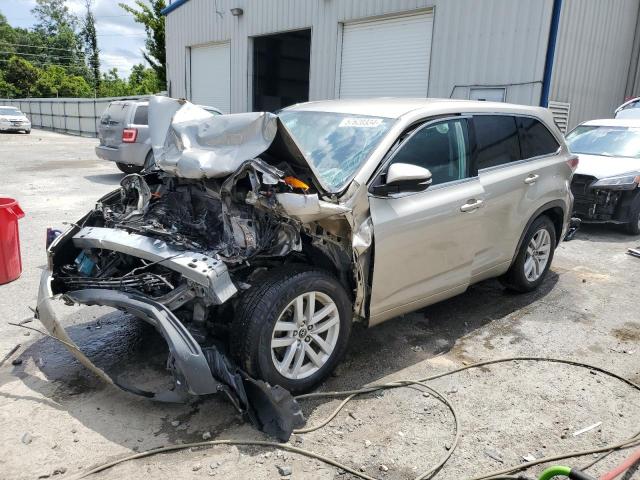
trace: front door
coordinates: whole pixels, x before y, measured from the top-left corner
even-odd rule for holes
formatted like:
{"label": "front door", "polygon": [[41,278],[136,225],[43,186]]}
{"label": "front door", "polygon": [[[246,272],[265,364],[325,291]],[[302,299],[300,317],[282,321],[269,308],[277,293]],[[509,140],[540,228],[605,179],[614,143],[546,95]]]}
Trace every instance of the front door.
{"label": "front door", "polygon": [[472,166],[469,151],[469,119],[459,117],[430,122],[416,129],[394,152],[386,168],[393,163],[406,163],[428,168],[432,174],[432,185],[424,191],[415,193],[397,193],[386,197],[370,195],[370,207],[374,229],[374,258],[372,290],[370,308],[370,323],[374,324],[402,313],[413,310],[464,291],[470,282],[471,271],[480,236],[484,191]]}

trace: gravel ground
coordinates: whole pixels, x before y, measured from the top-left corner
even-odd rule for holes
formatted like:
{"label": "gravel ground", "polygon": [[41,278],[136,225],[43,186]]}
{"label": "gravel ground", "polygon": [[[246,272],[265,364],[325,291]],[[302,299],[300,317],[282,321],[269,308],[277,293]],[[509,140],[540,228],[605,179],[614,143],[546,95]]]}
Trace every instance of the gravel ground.
{"label": "gravel ground", "polygon": [[[68,478],[106,461],[151,448],[197,441],[208,431],[214,439],[266,439],[240,420],[227,402],[214,396],[185,405],[154,404],[101,384],[53,340],[6,324],[29,316],[36,299],[37,282],[44,263],[45,228],[76,220],[102,195],[116,187],[122,176],[114,165],[97,160],[92,150],[97,141],[35,130],[30,135],[0,134],[1,195],[17,198],[27,215],[20,223],[24,272],[21,278],[0,288],[0,358],[21,343],[14,357],[24,360],[20,366],[5,362],[0,372],[0,479]],[[584,226],[574,241],[560,245],[549,276],[538,292],[518,296],[505,292],[495,280],[473,286],[463,295],[368,330],[355,329],[345,362],[319,390],[351,389],[376,382],[423,377],[479,361],[511,356],[555,356],[606,367],[640,384],[640,316],[635,291],[640,270],[640,261],[625,254],[626,248],[640,245],[640,238],[629,237],[617,228]],[[436,478],[443,479],[466,478],[523,462],[523,455],[536,457],[599,446],[624,438],[640,427],[640,393],[600,373],[561,364],[518,362],[471,370],[431,382],[432,386],[446,394],[458,409],[463,434],[457,450]],[[435,464],[452,444],[454,431],[451,413],[433,398],[411,389],[400,389],[356,398],[325,429],[292,438],[293,445],[326,455],[377,478],[408,479]],[[295,454],[253,447],[220,446],[203,450],[178,452],[132,461],[93,476],[97,479],[142,477],[252,479],[281,478],[281,471],[294,479],[349,479],[352,475]],[[122,379],[152,384],[163,372],[165,345],[151,328],[122,314],[100,307],[64,309],[70,334],[101,367]],[[302,402],[309,424],[315,424],[336,407],[340,400],[325,399]],[[625,456],[618,452],[591,470],[595,474],[604,472]],[[577,437],[572,433],[598,422],[602,425]],[[562,463],[579,466],[589,459],[578,459]]]}

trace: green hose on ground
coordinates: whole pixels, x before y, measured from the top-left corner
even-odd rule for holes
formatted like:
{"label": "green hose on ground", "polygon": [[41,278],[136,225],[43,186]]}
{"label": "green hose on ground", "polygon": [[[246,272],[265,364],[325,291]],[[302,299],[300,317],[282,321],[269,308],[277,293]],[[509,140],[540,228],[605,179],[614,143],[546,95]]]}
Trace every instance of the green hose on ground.
{"label": "green hose on ground", "polygon": [[560,475],[568,477],[571,472],[571,468],[564,466],[551,466],[543,471],[540,476],[538,480],[549,480],[554,477]]}

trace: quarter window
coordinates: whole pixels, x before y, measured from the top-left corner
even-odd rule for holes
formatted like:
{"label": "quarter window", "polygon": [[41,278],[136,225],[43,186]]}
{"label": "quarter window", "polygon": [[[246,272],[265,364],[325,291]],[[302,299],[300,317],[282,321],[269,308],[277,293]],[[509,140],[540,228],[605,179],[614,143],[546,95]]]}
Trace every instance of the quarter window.
{"label": "quarter window", "polygon": [[518,124],[520,131],[520,139],[523,158],[529,158],[546,155],[554,154],[560,147],[558,142],[545,125],[535,119],[527,117],[518,117]]}
{"label": "quarter window", "polygon": [[415,165],[429,169],[432,175],[432,185],[439,184],[466,178],[469,176],[469,157],[467,119],[454,119],[423,127],[414,132],[404,143],[393,157],[391,163],[405,163]]}
{"label": "quarter window", "polygon": [[474,117],[474,122],[477,146],[477,166],[478,170],[510,163],[521,159],[518,132],[515,117],[504,115],[479,115]]}
{"label": "quarter window", "polygon": [[142,105],[137,107],[135,112],[134,117],[133,123],[137,125],[148,125],[148,108],[146,105]]}

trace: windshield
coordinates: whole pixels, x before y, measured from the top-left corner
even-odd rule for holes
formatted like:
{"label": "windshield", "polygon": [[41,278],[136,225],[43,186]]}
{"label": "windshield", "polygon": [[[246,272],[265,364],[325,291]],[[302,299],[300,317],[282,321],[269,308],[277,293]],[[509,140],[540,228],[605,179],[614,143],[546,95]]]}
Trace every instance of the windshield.
{"label": "windshield", "polygon": [[22,112],[16,109],[10,108],[1,108],[0,106],[0,115],[15,116],[23,116]]}
{"label": "windshield", "polygon": [[287,128],[308,161],[312,164],[319,176],[321,181],[330,192],[337,192],[342,190],[364,162],[386,133],[394,120],[387,118],[326,112],[294,111],[280,111],[278,116]]}
{"label": "windshield", "polygon": [[566,138],[569,149],[573,153],[597,155],[615,157],[619,157],[640,158],[640,128],[617,126],[578,126],[573,131],[568,134]]}

